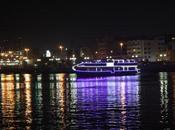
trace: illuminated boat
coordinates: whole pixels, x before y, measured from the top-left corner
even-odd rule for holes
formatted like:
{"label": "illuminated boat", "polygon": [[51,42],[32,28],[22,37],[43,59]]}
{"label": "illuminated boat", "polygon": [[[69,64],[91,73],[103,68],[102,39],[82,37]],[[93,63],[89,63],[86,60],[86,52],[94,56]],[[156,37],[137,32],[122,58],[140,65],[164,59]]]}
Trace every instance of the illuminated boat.
{"label": "illuminated boat", "polygon": [[138,62],[137,62],[133,59],[114,59],[112,60],[105,60],[107,61],[100,60],[84,62],[78,64],[73,66],[72,69],[73,69],[75,73],[83,75],[83,74],[90,75],[128,75],[137,74],[139,73]]}

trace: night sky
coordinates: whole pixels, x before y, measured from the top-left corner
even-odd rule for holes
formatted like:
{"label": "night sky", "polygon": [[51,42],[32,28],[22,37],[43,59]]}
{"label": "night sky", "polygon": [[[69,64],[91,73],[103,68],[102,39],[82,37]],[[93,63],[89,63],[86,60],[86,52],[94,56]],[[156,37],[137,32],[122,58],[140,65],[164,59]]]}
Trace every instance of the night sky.
{"label": "night sky", "polygon": [[40,47],[38,46],[47,47],[54,47],[59,41],[63,41],[66,45],[70,45],[80,46],[88,44],[93,44],[96,38],[107,35],[116,36],[126,36],[149,35],[169,33],[175,33],[175,11],[174,4],[172,3],[159,2],[155,3],[142,3],[144,2],[136,3],[131,3],[125,2],[121,3],[100,2],[79,2],[65,3],[56,1],[50,2],[36,2],[26,1],[20,2],[12,1],[14,2],[7,1],[3,1],[0,5],[0,14],[1,18],[0,23],[0,40],[9,39],[14,39],[18,37],[23,37],[23,44]]}

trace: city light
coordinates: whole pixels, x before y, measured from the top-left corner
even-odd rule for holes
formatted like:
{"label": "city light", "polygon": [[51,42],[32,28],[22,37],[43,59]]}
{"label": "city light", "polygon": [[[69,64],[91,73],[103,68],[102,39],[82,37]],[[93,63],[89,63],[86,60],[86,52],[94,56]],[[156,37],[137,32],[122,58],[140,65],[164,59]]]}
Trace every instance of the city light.
{"label": "city light", "polygon": [[9,54],[12,54],[14,52],[10,51],[9,50]]}
{"label": "city light", "polygon": [[46,57],[51,57],[51,53],[50,50],[46,50]]}
{"label": "city light", "polygon": [[49,61],[54,61],[54,59],[52,58],[50,58]]}
{"label": "city light", "polygon": [[63,50],[63,46],[61,44],[59,47],[61,51]]}
{"label": "city light", "polygon": [[123,43],[120,43],[121,49],[123,47]]}
{"label": "city light", "polygon": [[40,60],[42,59],[37,59],[38,62],[42,61]]}
{"label": "city light", "polygon": [[84,57],[84,60],[89,60],[91,58],[89,57]]}
{"label": "city light", "polygon": [[[26,55],[24,55],[24,50],[20,50],[22,51],[4,51],[0,53],[1,58],[0,61],[0,65],[5,66],[18,66],[23,64],[23,61],[27,61],[25,60],[29,58],[26,57]],[[28,48],[27,51],[29,51]],[[29,63],[28,61],[27,63]]]}
{"label": "city light", "polygon": [[[103,47],[102,49],[105,49],[104,51],[100,50],[101,49],[102,48],[97,47],[94,52],[93,49],[87,47],[89,51],[83,50],[80,48],[74,49],[65,48],[61,42],[55,49],[47,50],[47,51],[36,56],[35,55],[36,51],[31,52],[29,51],[32,49],[28,48],[23,48],[22,50],[18,50],[16,51],[12,49],[10,50],[5,50],[1,51],[0,56],[0,65],[6,66],[29,64],[34,65],[38,58],[42,59],[41,61],[46,61],[42,58],[48,58],[47,60],[50,61],[57,61],[57,63],[62,63],[65,61],[64,60],[69,62],[71,63],[73,62],[69,60],[76,60],[81,62],[81,60],[87,60],[92,59],[90,60],[106,59],[110,59],[118,57],[123,58],[127,57],[128,58],[137,58],[140,62],[144,57],[146,62],[147,61],[156,62],[158,58],[160,61],[164,60],[171,61],[171,52],[169,52],[165,51],[168,49],[157,46],[162,44],[155,44],[155,48],[159,47],[159,51],[152,53],[151,46],[144,46],[147,44],[143,44],[143,46],[142,47],[142,43],[147,43],[147,41],[138,41],[140,40],[135,41],[131,40],[131,44],[129,44],[126,40],[126,43],[122,42],[118,42],[118,47],[114,48],[110,47]],[[152,44],[156,43],[156,41],[151,40],[153,41],[148,41]],[[80,56],[76,57],[75,58],[75,54],[80,54]],[[31,53],[30,58],[29,57],[28,58],[29,52]],[[92,51],[96,55],[91,54]],[[45,63],[41,62],[40,64],[44,64]],[[114,56],[113,53],[116,52]],[[54,60],[50,59],[49,58],[54,58],[52,59]],[[59,59],[56,58],[61,58]],[[15,61],[20,61],[18,62]]]}
{"label": "city light", "polygon": [[25,48],[24,50],[26,53],[27,58],[28,56],[28,52],[31,50],[29,48]]}
{"label": "city light", "polygon": [[58,58],[55,58],[56,61],[60,61],[62,59]]}
{"label": "city light", "polygon": [[123,51],[122,53],[123,50],[122,49],[124,44],[122,42],[120,43],[121,51],[121,57],[122,55]]}

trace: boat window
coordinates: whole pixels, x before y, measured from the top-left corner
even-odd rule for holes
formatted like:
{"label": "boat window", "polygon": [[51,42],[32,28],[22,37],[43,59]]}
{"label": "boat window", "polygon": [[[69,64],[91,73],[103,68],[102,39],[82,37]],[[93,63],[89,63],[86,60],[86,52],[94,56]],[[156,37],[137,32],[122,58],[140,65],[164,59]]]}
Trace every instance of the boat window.
{"label": "boat window", "polygon": [[96,68],[88,68],[88,71],[96,71]]}
{"label": "boat window", "polygon": [[127,63],[130,63],[130,60],[127,60]]}
{"label": "boat window", "polygon": [[118,63],[118,61],[116,61],[115,60],[114,65],[117,65]]}
{"label": "boat window", "polygon": [[115,70],[119,70],[119,67],[116,67]]}
{"label": "boat window", "polygon": [[135,70],[135,67],[129,67],[129,70]]}
{"label": "boat window", "polygon": [[120,70],[123,70],[122,66],[121,68],[120,66]]}
{"label": "boat window", "polygon": [[110,71],[114,69],[111,67],[107,67],[109,68],[104,68],[101,70],[106,71]]}
{"label": "boat window", "polygon": [[132,60],[129,62],[133,63],[136,61]]}
{"label": "boat window", "polygon": [[121,67],[116,67],[115,69],[116,71],[119,70],[117,71],[122,70],[124,69]]}
{"label": "boat window", "polygon": [[102,68],[96,68],[96,71],[100,72],[99,71],[101,72],[102,70]]}
{"label": "boat window", "polygon": [[82,66],[106,66],[106,64],[104,63],[87,63],[85,64],[80,65]]}
{"label": "boat window", "polygon": [[119,60],[119,63],[123,63],[123,60]]}
{"label": "boat window", "polygon": [[77,68],[77,70],[87,70],[87,68],[79,68],[81,67]]}
{"label": "boat window", "polygon": [[128,60],[124,60],[124,63],[128,63]]}

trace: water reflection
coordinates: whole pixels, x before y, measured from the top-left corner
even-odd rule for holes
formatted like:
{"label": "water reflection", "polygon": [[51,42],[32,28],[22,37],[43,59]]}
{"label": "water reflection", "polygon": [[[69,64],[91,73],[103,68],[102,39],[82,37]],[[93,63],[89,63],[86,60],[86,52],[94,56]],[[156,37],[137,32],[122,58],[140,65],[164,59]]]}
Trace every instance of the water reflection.
{"label": "water reflection", "polygon": [[[1,106],[2,116],[2,126],[3,126],[9,129],[15,129],[13,128],[19,129],[20,127],[20,125],[24,125],[27,130],[30,126],[32,118],[31,115],[32,110],[31,109],[31,87],[29,75],[24,75],[20,77],[17,75],[12,74],[6,75],[2,74],[1,77],[1,96],[2,98],[1,102],[2,108]],[[24,82],[19,82],[20,78],[22,78],[23,77],[25,79]]]}
{"label": "water reflection", "polygon": [[101,77],[87,78],[80,78],[73,74],[29,74],[1,74],[0,77],[1,82],[0,91],[0,116],[1,120],[0,129],[63,129],[122,129],[120,130],[129,129],[171,128],[173,126],[175,117],[175,73],[169,73],[171,74],[160,72],[162,73],[145,75]]}
{"label": "water reflection", "polygon": [[139,76],[127,76],[123,77],[111,77],[89,78],[80,79],[82,78],[77,79],[77,82],[74,82],[72,88],[77,90],[77,105],[78,113],[80,113],[78,116],[76,127],[80,127],[80,129],[83,129],[88,128],[88,129],[119,128],[124,129],[129,128],[133,128],[138,129],[139,127],[139,121],[138,123],[139,115],[139,85],[138,87],[139,80]]}
{"label": "water reflection", "polygon": [[39,75],[35,75],[36,79],[35,79],[33,87],[31,88],[32,90],[32,119],[33,117],[32,128],[35,129],[41,129],[43,117],[43,112],[42,107],[43,109],[43,102],[42,104],[43,100],[42,87],[42,76],[40,73]]}
{"label": "water reflection", "polygon": [[25,116],[26,126],[27,124],[26,129],[29,129],[31,125],[32,121],[32,108],[31,104],[32,100],[31,102],[32,98],[31,100],[32,96],[31,98],[31,75],[29,74],[25,74],[23,75],[24,77],[24,84],[25,84],[24,88],[25,102]]}
{"label": "water reflection", "polygon": [[14,111],[15,107],[15,101],[14,84],[14,80],[13,75],[2,75],[1,78],[1,94],[2,98],[0,99],[2,99],[1,103],[2,107],[1,106],[2,116],[2,126],[8,127],[10,128],[15,125],[12,123],[14,123],[15,113]]}
{"label": "water reflection", "polygon": [[165,72],[161,72],[159,73],[160,81],[160,101],[161,109],[160,114],[161,112],[161,118],[160,122],[164,125],[166,125],[168,122],[168,101],[169,103],[168,99],[169,101],[168,96],[168,87],[167,89],[168,85],[168,74]]}
{"label": "water reflection", "polygon": [[171,84],[172,86],[172,90],[171,88],[172,96],[172,100],[171,105],[172,103],[171,107],[172,105],[172,111],[174,111],[170,114],[172,115],[171,121],[174,121],[172,123],[174,127],[175,125],[175,73],[171,73],[171,80],[169,80],[173,83]]}

